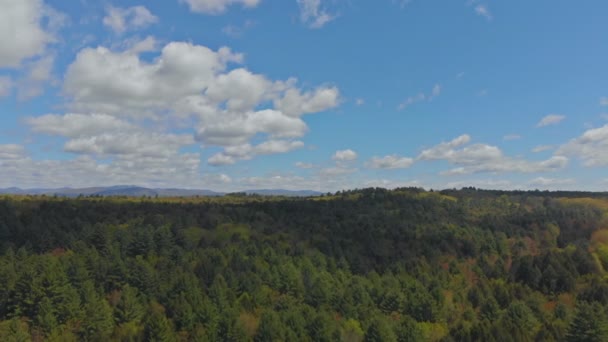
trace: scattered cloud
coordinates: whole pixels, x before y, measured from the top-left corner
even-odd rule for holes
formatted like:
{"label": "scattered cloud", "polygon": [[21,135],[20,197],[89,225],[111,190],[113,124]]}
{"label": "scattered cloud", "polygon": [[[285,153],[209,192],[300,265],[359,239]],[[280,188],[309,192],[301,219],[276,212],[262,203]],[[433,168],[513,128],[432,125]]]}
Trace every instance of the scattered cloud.
{"label": "scattered cloud", "polygon": [[532,161],[505,156],[499,148],[494,146],[483,144],[473,144],[467,145],[471,139],[469,135],[462,135],[448,142],[441,143],[431,148],[423,150],[418,156],[417,160],[444,160],[453,165],[458,167],[442,172],[443,175],[459,175],[477,173],[504,173],[508,172],[517,173],[529,173],[550,171],[554,171],[565,167],[568,161],[567,157],[559,156],[555,156],[547,160],[541,161]]}
{"label": "scattered cloud", "polygon": [[249,160],[257,156],[290,152],[290,151],[304,147],[304,143],[300,141],[274,140],[270,140],[254,146],[247,144],[226,147],[223,152],[217,153],[208,159],[208,163],[213,166],[228,165],[234,164],[236,161],[243,160]]}
{"label": "scattered cloud", "polygon": [[295,166],[302,169],[311,169],[315,167],[314,164],[310,163],[301,162],[297,162],[296,161]]}
{"label": "scattered cloud", "polygon": [[487,5],[483,4],[477,4],[474,9],[476,14],[485,18],[489,21],[493,20],[493,16],[489,9]]}
{"label": "scattered cloud", "polygon": [[585,166],[591,167],[598,166],[608,166],[608,124],[601,127],[587,130],[579,137],[571,140],[567,143],[559,147],[555,153],[557,155],[562,155],[575,157],[583,160]]}
{"label": "scattered cloud", "polygon": [[408,97],[405,101],[398,105],[398,110],[404,110],[414,104],[425,101],[432,101],[436,97],[437,97],[441,94],[442,88],[440,84],[435,84],[430,93],[428,94],[423,93],[419,93],[416,95]]}
{"label": "scattered cloud", "polygon": [[356,152],[350,149],[345,149],[347,150],[340,150],[336,151],[332,158],[335,161],[342,162],[347,161],[351,161],[356,160],[358,156]]}
{"label": "scattered cloud", "polygon": [[571,185],[575,184],[577,182],[573,179],[563,179],[553,178],[537,177],[529,182],[529,186],[531,187],[552,188]]}
{"label": "scattered cloud", "polygon": [[25,75],[16,81],[17,93],[17,98],[20,100],[26,100],[38,96],[42,94],[46,85],[53,79],[52,72],[55,60],[55,55],[47,55],[31,62],[28,62],[25,67]]}
{"label": "scattered cloud", "polygon": [[145,6],[135,6],[127,8],[123,8],[111,6],[106,7],[106,16],[102,19],[103,24],[117,34],[122,34],[127,31],[138,29],[141,29],[158,22],[158,17],[154,16]]}
{"label": "scattered cloud", "polygon": [[545,151],[550,150],[554,148],[554,146],[550,145],[539,145],[535,147],[532,150],[533,153],[539,153]]}
{"label": "scattered cloud", "polygon": [[246,8],[253,8],[259,5],[262,0],[180,0],[180,2],[187,4],[192,12],[214,15],[218,15],[226,12],[227,8],[232,5],[239,4]]}
{"label": "scattered cloud", "polygon": [[328,12],[322,6],[322,0],[296,0],[298,4],[300,11],[300,18],[301,22],[311,28],[316,29],[323,27],[326,24],[336,18],[336,15]]}
{"label": "scattered cloud", "polygon": [[503,140],[507,141],[518,140],[522,138],[520,135],[514,134],[511,134],[503,136]]}
{"label": "scattered cloud", "polygon": [[365,100],[361,98],[359,98],[355,100],[355,104],[358,106],[361,106],[365,104]]}
{"label": "scattered cloud", "polygon": [[252,20],[247,20],[241,25],[228,25],[222,28],[222,32],[226,35],[233,38],[238,38],[244,35],[245,32],[255,26],[255,22]]}
{"label": "scattered cloud", "polygon": [[554,114],[550,114],[542,118],[537,125],[537,127],[544,127],[546,126],[559,124],[561,122],[567,117],[563,115]]}
{"label": "scattered cloud", "polygon": [[608,106],[608,97],[601,97],[600,100],[600,105],[603,106]]}
{"label": "scattered cloud", "polygon": [[403,157],[395,155],[390,155],[382,157],[373,157],[367,164],[368,168],[379,169],[403,169],[411,167],[415,163],[414,159],[406,157]]}
{"label": "scattered cloud", "polygon": [[322,176],[337,176],[342,175],[351,174],[357,171],[357,169],[356,168],[352,168],[341,166],[334,166],[336,167],[332,167],[326,168],[321,170],[320,173]]}
{"label": "scattered cloud", "polygon": [[138,157],[117,158],[109,162],[100,162],[87,155],[78,156],[74,159],[60,160],[37,160],[28,155],[23,147],[14,145],[8,149],[0,147],[0,187],[20,186],[25,187],[57,187],[70,186],[75,187],[98,186],[106,186],[120,184],[132,184],[136,179],[138,185],[156,187],[163,187],[167,186],[191,188],[202,187],[212,187],[216,184],[207,184],[200,177],[199,155],[194,153],[175,155],[168,158]]}

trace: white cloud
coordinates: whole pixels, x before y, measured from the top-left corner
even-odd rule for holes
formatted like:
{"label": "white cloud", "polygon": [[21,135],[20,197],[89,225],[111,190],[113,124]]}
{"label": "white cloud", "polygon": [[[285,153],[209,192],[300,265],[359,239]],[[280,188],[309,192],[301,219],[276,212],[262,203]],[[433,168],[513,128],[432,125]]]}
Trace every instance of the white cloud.
{"label": "white cloud", "polygon": [[368,167],[376,169],[402,169],[411,167],[414,163],[414,159],[406,157],[402,157],[395,155],[388,155],[390,156],[378,157],[373,157],[367,164]]}
{"label": "white cloud", "polygon": [[573,179],[563,179],[553,178],[537,177],[529,182],[529,187],[539,187],[545,189],[554,188],[562,186],[572,185],[577,182]]}
{"label": "white cloud", "polygon": [[507,141],[518,140],[522,138],[520,135],[514,134],[511,134],[503,136],[503,140]]}
{"label": "white cloud", "polygon": [[121,34],[129,30],[141,29],[158,22],[158,17],[154,16],[145,6],[136,6],[125,8],[110,6],[106,8],[106,15],[103,19],[103,24],[109,28],[117,34]]}
{"label": "white cloud", "polygon": [[178,154],[178,150],[183,146],[192,145],[195,140],[189,135],[178,135],[174,134],[139,131],[141,132],[115,133],[105,133],[95,136],[74,138],[65,143],[64,151],[81,154],[92,154],[102,156],[136,156],[158,158],[167,158]]}
{"label": "white cloud", "polygon": [[65,137],[69,138],[64,146],[64,151],[79,154],[90,154],[100,156],[125,157],[168,158],[178,155],[180,147],[194,144],[194,138],[190,135],[184,134],[178,135],[147,130],[111,116],[103,114],[71,114],[57,115],[50,114],[27,119],[26,123],[36,132]]}
{"label": "white cloud", "polygon": [[358,106],[364,105],[365,104],[365,100],[361,98],[359,98],[355,100],[355,104]]}
{"label": "white cloud", "polygon": [[492,14],[487,6],[488,5],[481,4],[477,4],[474,9],[476,14],[485,18],[489,21],[490,21],[493,19],[493,15]]}
{"label": "white cloud", "polygon": [[64,19],[63,15],[44,4],[43,0],[3,0],[0,13],[0,67],[18,67],[24,59],[35,57],[43,54],[48,44],[52,43],[56,40],[54,32]]}
{"label": "white cloud", "polygon": [[604,97],[600,98],[600,105],[603,106],[608,106],[608,97]]}
{"label": "white cloud", "polygon": [[302,169],[311,169],[315,167],[314,164],[310,163],[301,162],[297,162],[296,161],[295,166]]}
{"label": "white cloud", "polygon": [[[306,92],[296,87],[297,80],[274,81],[241,67],[227,71],[229,63],[243,63],[243,57],[225,47],[215,51],[203,46],[188,43],[172,42],[163,47],[158,57],[151,62],[141,60],[138,54],[140,49],[131,48],[121,52],[115,52],[103,47],[85,49],[78,53],[76,59],[68,68],[65,78],[64,92],[73,100],[68,106],[74,111],[84,113],[104,113],[114,116],[133,119],[150,118],[156,120],[169,119],[194,127],[196,140],[207,146],[213,145],[224,147],[247,145],[254,137],[261,134],[270,141],[303,137],[309,129],[300,116],[306,114],[320,112],[339,105],[339,91],[337,87],[321,86]],[[214,157],[212,161],[219,160],[223,165],[236,159]],[[156,45],[152,43],[144,45],[150,47]]]}
{"label": "white cloud", "polygon": [[0,144],[0,161],[5,160],[11,160],[18,159],[22,158],[25,154],[25,150],[22,145],[10,144]]}
{"label": "white cloud", "polygon": [[241,25],[228,25],[222,28],[222,32],[228,36],[234,38],[238,38],[242,36],[245,32],[255,26],[255,22],[251,20],[247,20]]}
{"label": "white cloud", "polygon": [[328,13],[326,9],[322,8],[321,0],[297,0],[300,10],[300,18],[303,23],[314,29],[320,28],[329,22],[335,19],[336,15]]}
{"label": "white cloud", "polygon": [[552,171],[564,168],[568,161],[567,157],[559,156],[555,156],[547,160],[541,161],[532,161],[504,156],[501,150],[497,147],[484,144],[474,144],[462,147],[470,142],[470,136],[466,135],[462,135],[449,142],[444,142],[434,147],[422,151],[418,157],[419,160],[445,160],[451,164],[459,166],[447,171],[441,173],[444,175],[457,175],[488,172],[495,173],[514,172],[525,173]]}
{"label": "white cloud", "polygon": [[104,186],[120,184],[135,184],[154,187],[183,187],[190,188],[214,186],[218,183],[208,183],[201,177],[199,169],[200,156],[192,153],[172,155],[168,157],[127,156],[114,158],[109,162],[99,162],[87,155],[82,156],[69,160],[34,160],[27,154],[22,146],[16,145],[0,145],[0,187],[18,186],[23,187],[57,187],[70,186],[74,187],[97,186]]}
{"label": "white cloud", "polygon": [[187,3],[191,11],[194,12],[215,15],[220,14],[225,12],[229,6],[236,4],[240,4],[246,8],[252,8],[257,6],[262,0],[181,0],[179,1]]}
{"label": "white cloud", "polygon": [[345,149],[347,150],[340,150],[336,151],[332,158],[333,160],[341,162],[347,161],[351,161],[356,160],[358,156],[356,152],[350,149]]}
{"label": "white cloud", "polygon": [[10,77],[6,76],[0,76],[0,98],[5,97],[11,94],[14,83],[13,81]]}
{"label": "white cloud", "polygon": [[398,110],[404,110],[414,104],[424,101],[431,101],[437,97],[441,94],[442,88],[440,84],[435,84],[434,86],[428,95],[422,92],[415,95],[409,97],[397,106]]}
{"label": "white cloud", "polygon": [[532,152],[537,153],[553,149],[555,147],[551,145],[540,145],[535,147],[532,150]]}
{"label": "white cloud", "polygon": [[73,138],[85,137],[99,135],[108,132],[127,132],[135,129],[135,127],[127,122],[106,114],[92,114],[88,115],[73,113],[69,113],[64,115],[48,114],[37,117],[33,117],[26,119],[26,123],[36,132]]}
{"label": "white cloud", "polygon": [[555,154],[577,157],[583,160],[585,166],[608,166],[608,124],[601,127],[587,130],[579,137],[571,140],[567,143],[559,147]]}
{"label": "white cloud", "polygon": [[336,176],[345,175],[353,173],[357,171],[357,169],[340,166],[334,166],[336,167],[331,167],[320,170],[320,175],[325,176],[323,177],[332,176]]}
{"label": "white cloud", "polygon": [[234,158],[223,153],[219,153],[214,155],[207,160],[208,164],[212,165],[213,166],[232,165],[236,162],[235,158]]}
{"label": "white cloud", "polygon": [[542,118],[537,125],[537,127],[544,127],[546,126],[559,124],[561,122],[566,118],[564,115],[551,114]]}
{"label": "white cloud", "polygon": [[208,163],[213,166],[228,165],[234,164],[237,160],[248,160],[257,156],[290,152],[290,151],[304,147],[304,143],[300,141],[276,140],[269,140],[254,146],[247,144],[226,147],[223,152],[217,153],[208,159]]}
{"label": "white cloud", "polygon": [[292,88],[287,90],[284,97],[276,100],[275,103],[276,108],[289,116],[299,116],[303,114],[323,111],[337,106],[340,100],[338,87],[320,87],[313,91],[302,94],[300,90]]}
{"label": "white cloud", "polygon": [[17,97],[21,100],[26,100],[38,96],[42,94],[47,83],[53,78],[52,71],[54,64],[56,58],[52,55],[48,55],[26,64],[26,75],[22,78],[17,80],[16,87],[17,85]]}

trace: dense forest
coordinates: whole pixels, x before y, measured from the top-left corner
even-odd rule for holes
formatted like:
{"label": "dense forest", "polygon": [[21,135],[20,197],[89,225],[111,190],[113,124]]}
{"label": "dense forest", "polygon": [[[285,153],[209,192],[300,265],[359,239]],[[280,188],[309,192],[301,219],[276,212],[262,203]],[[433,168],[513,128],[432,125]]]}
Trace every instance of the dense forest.
{"label": "dense forest", "polygon": [[482,191],[473,188],[436,192],[413,188],[389,190],[375,188],[340,192],[311,198],[281,198],[236,194],[215,198],[167,198],[83,197],[75,199],[39,196],[0,196],[0,341],[608,341],[608,195],[588,193],[511,192]]}

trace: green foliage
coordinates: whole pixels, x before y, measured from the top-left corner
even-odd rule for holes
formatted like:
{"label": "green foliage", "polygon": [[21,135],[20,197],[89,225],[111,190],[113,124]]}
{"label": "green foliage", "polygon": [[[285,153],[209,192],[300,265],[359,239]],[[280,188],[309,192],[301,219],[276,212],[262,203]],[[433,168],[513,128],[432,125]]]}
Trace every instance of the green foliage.
{"label": "green foliage", "polygon": [[597,303],[591,304],[583,302],[577,306],[576,313],[568,329],[567,336],[567,340],[573,342],[593,342],[608,341],[608,323],[606,319],[606,314],[603,308]]}
{"label": "green foliage", "polygon": [[214,199],[139,199],[0,197],[0,341],[400,341],[608,341],[607,318],[608,293],[607,260],[608,232],[605,228],[608,200],[603,194],[480,191],[475,189],[428,192],[413,187],[393,190],[367,189],[341,192],[330,196],[306,199],[266,198],[258,196],[230,196]]}

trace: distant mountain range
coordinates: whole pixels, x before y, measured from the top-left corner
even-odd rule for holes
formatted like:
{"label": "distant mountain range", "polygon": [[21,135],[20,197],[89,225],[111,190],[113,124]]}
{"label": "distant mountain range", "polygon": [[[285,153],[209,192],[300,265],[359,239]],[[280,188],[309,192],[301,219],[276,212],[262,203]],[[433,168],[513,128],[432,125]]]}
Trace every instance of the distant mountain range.
{"label": "distant mountain range", "polygon": [[[206,196],[222,196],[228,193],[217,192],[209,190],[186,189],[164,188],[150,188],[126,185],[120,185],[121,186],[101,187],[75,188],[55,188],[47,189],[43,188],[23,189],[15,187],[0,189],[0,194],[41,195],[75,197],[82,195],[85,196],[122,196],[139,197],[144,196],[157,197],[183,197]],[[306,190],[298,190],[298,191],[279,189],[258,189],[256,190],[248,190],[240,192],[250,195],[304,197],[321,195],[321,192]]]}

